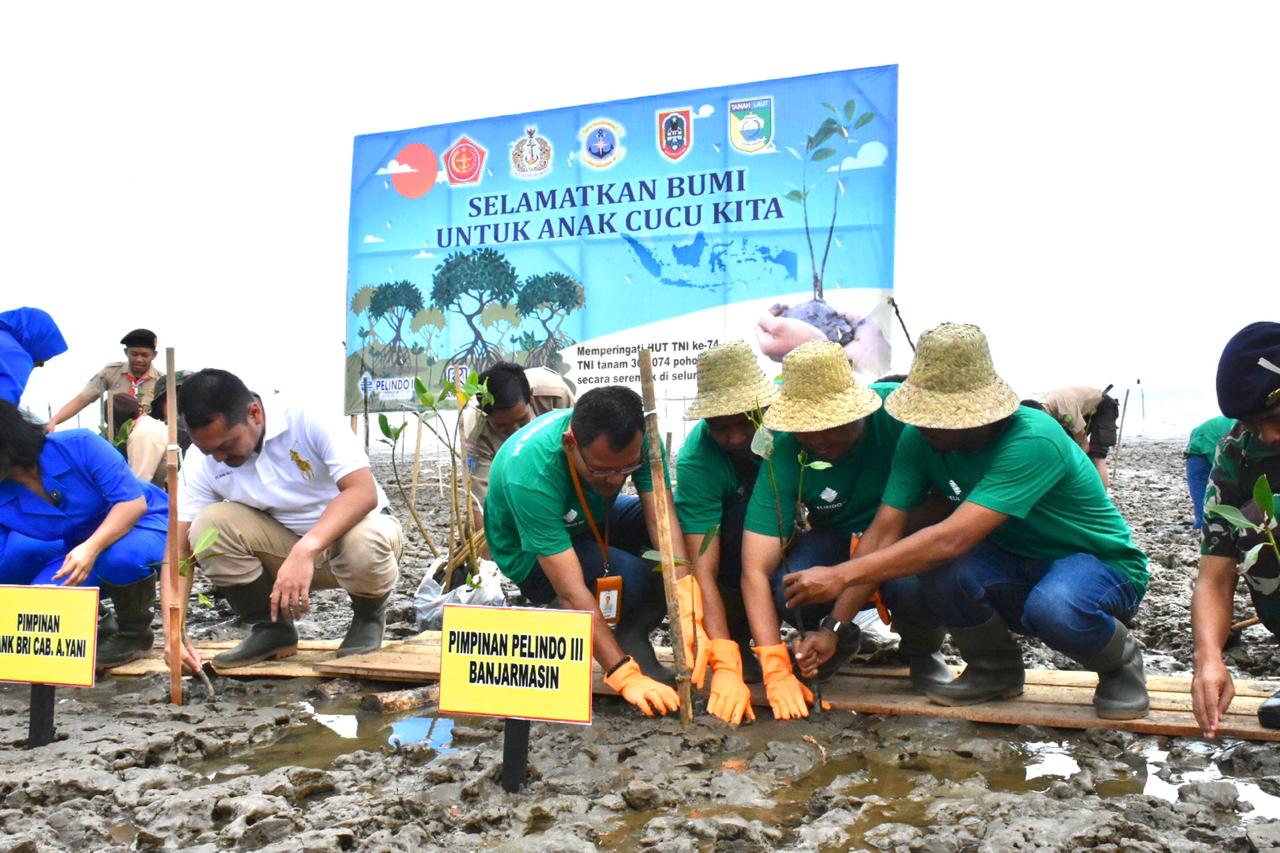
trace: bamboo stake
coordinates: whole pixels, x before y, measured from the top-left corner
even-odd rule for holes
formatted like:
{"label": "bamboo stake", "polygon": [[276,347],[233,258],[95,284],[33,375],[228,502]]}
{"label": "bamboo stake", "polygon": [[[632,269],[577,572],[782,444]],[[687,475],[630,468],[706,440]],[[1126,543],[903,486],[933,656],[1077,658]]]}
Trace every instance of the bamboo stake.
{"label": "bamboo stake", "polygon": [[1260,618],[1255,616],[1235,623],[1230,626],[1230,631],[1239,631],[1260,623]]}
{"label": "bamboo stake", "polygon": [[170,633],[168,640],[170,675],[170,699],[173,704],[182,706],[182,640],[184,632],[183,580],[179,573],[180,551],[177,533],[178,501],[178,442],[175,367],[175,351],[173,347],[166,347],[166,415],[168,434],[166,461],[169,507],[167,537],[167,559],[170,583],[169,617]]}
{"label": "bamboo stake", "polygon": [[684,655],[683,625],[680,616],[675,584],[674,547],[664,473],[663,452],[660,443],[653,382],[651,351],[643,347],[638,354],[645,415],[645,433],[648,449],[659,542],[654,543],[660,552],[663,582],[667,605],[682,723],[688,725],[692,723],[693,706],[689,664]]}
{"label": "bamboo stake", "polygon": [[409,495],[409,503],[416,507],[416,499],[421,471],[422,432],[423,432],[422,416],[420,413],[417,418],[416,430],[415,447],[411,472],[411,485]]}

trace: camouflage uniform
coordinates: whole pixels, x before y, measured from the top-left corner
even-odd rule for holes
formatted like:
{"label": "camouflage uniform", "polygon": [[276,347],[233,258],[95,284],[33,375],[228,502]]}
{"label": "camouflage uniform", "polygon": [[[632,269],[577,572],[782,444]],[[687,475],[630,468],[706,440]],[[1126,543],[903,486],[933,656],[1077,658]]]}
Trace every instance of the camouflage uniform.
{"label": "camouflage uniform", "polygon": [[[1208,513],[1215,505],[1238,507],[1252,522],[1261,522],[1261,514],[1253,497],[1253,487],[1259,476],[1266,473],[1274,493],[1280,486],[1280,447],[1266,445],[1254,434],[1237,424],[1219,444],[1205,498],[1205,514],[1201,539],[1201,555],[1227,557],[1239,564],[1251,548],[1266,540],[1261,532],[1237,531],[1229,523]],[[1244,576],[1257,613],[1263,624],[1274,634],[1280,635],[1280,564],[1270,547],[1264,546],[1259,552],[1257,560]]]}

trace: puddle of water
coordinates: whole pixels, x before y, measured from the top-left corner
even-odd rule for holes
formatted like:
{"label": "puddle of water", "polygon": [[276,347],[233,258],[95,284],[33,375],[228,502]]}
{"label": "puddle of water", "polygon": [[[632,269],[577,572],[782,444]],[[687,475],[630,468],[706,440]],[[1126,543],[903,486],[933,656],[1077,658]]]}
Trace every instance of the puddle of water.
{"label": "puddle of water", "polygon": [[1030,742],[1024,745],[1030,754],[1031,761],[1025,765],[1025,780],[1029,781],[1044,777],[1056,777],[1067,778],[1080,771],[1080,766],[1067,750],[1065,744],[1058,742]]}
{"label": "puddle of water", "polygon": [[[1157,776],[1157,770],[1164,765],[1168,757],[1168,752],[1153,745],[1144,754],[1147,764],[1147,778],[1143,793],[1172,802],[1178,801],[1178,789],[1183,784],[1199,782],[1228,781],[1235,785],[1241,801],[1253,806],[1253,810],[1241,813],[1241,820],[1246,822],[1264,818],[1271,819],[1280,818],[1280,797],[1266,793],[1255,783],[1222,775],[1216,764],[1210,762],[1204,769],[1193,769],[1170,774],[1171,782]],[[1207,755],[1212,753],[1212,748],[1205,744],[1199,744],[1197,750]]]}

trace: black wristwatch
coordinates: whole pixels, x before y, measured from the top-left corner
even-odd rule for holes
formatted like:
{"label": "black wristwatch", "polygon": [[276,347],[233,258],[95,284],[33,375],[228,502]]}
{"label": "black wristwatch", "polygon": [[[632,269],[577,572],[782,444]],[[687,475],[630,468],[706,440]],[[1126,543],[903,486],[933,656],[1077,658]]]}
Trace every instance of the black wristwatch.
{"label": "black wristwatch", "polygon": [[819,627],[830,631],[838,637],[843,629],[844,630],[846,623],[839,621],[832,615],[827,615],[819,622]]}

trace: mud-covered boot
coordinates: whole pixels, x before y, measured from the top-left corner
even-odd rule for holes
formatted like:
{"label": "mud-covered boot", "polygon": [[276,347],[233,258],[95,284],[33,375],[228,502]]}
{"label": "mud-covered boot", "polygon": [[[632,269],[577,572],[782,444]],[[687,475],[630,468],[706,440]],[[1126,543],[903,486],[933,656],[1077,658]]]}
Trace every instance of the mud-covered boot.
{"label": "mud-covered boot", "polygon": [[100,598],[98,612],[98,642],[101,643],[117,631],[119,627],[114,611],[104,602]]}
{"label": "mud-covered boot", "polygon": [[270,596],[274,582],[264,573],[249,584],[217,588],[244,623],[250,626],[250,635],[237,646],[212,658],[211,663],[216,671],[221,669],[246,666],[270,659],[281,659],[297,654],[298,634],[292,623],[284,619],[270,621]]}
{"label": "mud-covered boot", "polygon": [[366,597],[350,594],[352,609],[352,621],[337,652],[337,657],[373,652],[381,648],[385,628],[387,604],[390,592],[379,597]]}
{"label": "mud-covered boot", "polygon": [[1100,680],[1092,700],[1099,718],[1122,720],[1141,718],[1148,714],[1150,705],[1145,679],[1141,648],[1123,623],[1116,621],[1114,633],[1103,649],[1092,656],[1076,658],[1081,665],[1097,673]]}
{"label": "mud-covered boot", "polygon": [[750,626],[742,599],[741,590],[724,584],[718,584],[725,612],[730,638],[737,643],[742,659],[742,673],[744,682],[749,684],[762,682],[762,673],[758,659],[752,651],[752,638]]}
{"label": "mud-covered boot", "polygon": [[955,678],[940,652],[946,633],[943,627],[922,627],[895,617],[892,626],[893,631],[899,635],[899,653],[907,658],[912,687],[920,694],[933,687],[949,683]]}
{"label": "mud-covered boot", "polygon": [[1280,729],[1280,691],[1278,691],[1260,705],[1257,714],[1260,726],[1270,729]]}
{"label": "mud-covered boot", "polygon": [[926,696],[935,703],[948,706],[968,705],[1018,696],[1023,692],[1025,675],[1020,647],[1001,617],[997,614],[978,626],[951,630],[952,638],[966,663],[966,668],[958,677],[948,683],[929,686],[924,691]]}
{"label": "mud-covered boot", "polygon": [[120,586],[100,581],[100,589],[111,598],[116,612],[117,630],[97,645],[95,665],[99,670],[122,665],[139,657],[151,650],[154,637],[151,626],[156,592],[156,582],[154,574],[132,584]]}
{"label": "mud-covered boot", "polygon": [[614,637],[624,653],[631,656],[638,664],[643,674],[651,678],[670,684],[674,684],[674,673],[658,662],[648,635],[659,626],[667,613],[662,582],[651,583],[641,600],[627,602],[625,589],[623,595],[623,619],[614,629]]}

